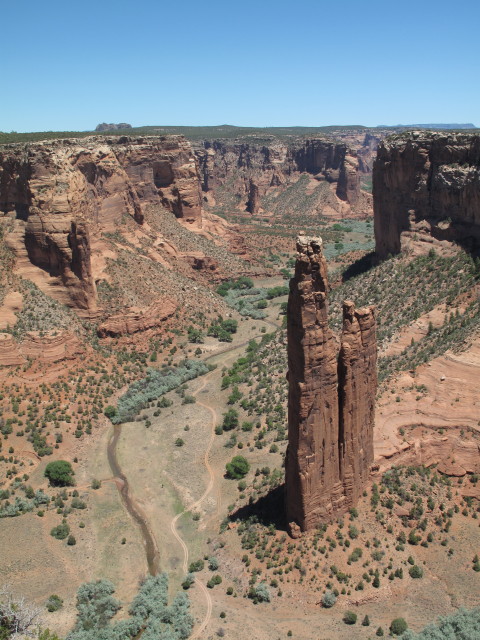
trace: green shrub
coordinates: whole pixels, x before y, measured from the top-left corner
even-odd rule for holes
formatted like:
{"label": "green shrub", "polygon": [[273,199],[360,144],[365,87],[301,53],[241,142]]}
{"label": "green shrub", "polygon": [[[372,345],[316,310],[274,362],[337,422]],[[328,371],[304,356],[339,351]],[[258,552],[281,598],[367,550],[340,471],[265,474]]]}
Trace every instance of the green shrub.
{"label": "green shrub", "polygon": [[413,565],[409,570],[409,574],[412,578],[417,579],[422,578],[423,576],[423,571],[419,566],[415,565]]}
{"label": "green shrub", "polygon": [[240,479],[247,475],[250,468],[248,461],[242,456],[235,456],[230,462],[226,464],[226,476],[231,479]]}
{"label": "green shrub", "polygon": [[343,619],[344,624],[352,625],[356,624],[357,620],[357,614],[351,611],[347,610],[344,614]]}
{"label": "green shrub", "polygon": [[200,559],[198,560],[190,563],[188,571],[191,573],[202,571],[204,567],[204,561]]}
{"label": "green shrub", "polygon": [[58,596],[59,595],[53,594],[48,598],[48,599],[46,603],[46,607],[49,612],[54,612],[59,610],[63,605],[63,599]]}
{"label": "green shrub", "polygon": [[270,592],[266,583],[261,581],[259,584],[251,587],[248,593],[248,597],[252,599],[254,603],[265,602],[270,602]]}
{"label": "green shrub", "polygon": [[44,474],[48,479],[52,486],[70,486],[74,484],[73,478],[74,472],[70,463],[63,460],[56,460],[58,461],[53,461],[47,464]]}
{"label": "green shrub", "polygon": [[395,636],[399,636],[403,634],[407,629],[408,627],[407,623],[404,618],[397,618],[393,620],[392,621],[390,625],[390,630],[391,634]]}
{"label": "green shrub", "polygon": [[64,522],[59,525],[55,526],[57,527],[52,528],[50,533],[53,537],[57,539],[62,540],[67,538],[70,532],[70,528],[66,522]]}
{"label": "green shrub", "polygon": [[322,597],[321,601],[324,608],[330,608],[334,606],[337,600],[337,596],[331,591],[326,591]]}

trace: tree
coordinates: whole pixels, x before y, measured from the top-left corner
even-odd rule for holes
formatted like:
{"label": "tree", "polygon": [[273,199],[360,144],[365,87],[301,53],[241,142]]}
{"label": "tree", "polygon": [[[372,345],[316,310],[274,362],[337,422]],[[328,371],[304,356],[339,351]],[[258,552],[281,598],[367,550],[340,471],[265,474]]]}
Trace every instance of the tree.
{"label": "tree", "polygon": [[423,571],[419,566],[415,565],[413,565],[409,570],[409,574],[412,578],[417,579],[422,578],[423,576]]}
{"label": "tree", "polygon": [[393,620],[392,621],[390,627],[390,631],[392,635],[399,636],[404,633],[407,629],[408,627],[407,623],[404,618],[397,618]]}
{"label": "tree", "polygon": [[104,411],[104,415],[108,418],[110,419],[117,415],[117,409],[116,407],[112,405],[108,405],[105,409]]}
{"label": "tree", "polygon": [[221,324],[223,329],[229,333],[233,334],[237,332],[238,325],[238,321],[234,319],[227,319],[221,322]]}
{"label": "tree", "polygon": [[73,478],[74,472],[70,463],[63,460],[56,460],[58,461],[53,461],[47,464],[44,474],[48,479],[51,486],[70,486],[74,484]]}
{"label": "tree", "polygon": [[366,614],[362,622],[362,626],[370,626],[370,622],[368,614],[367,616]]}
{"label": "tree", "polygon": [[343,617],[343,621],[345,624],[352,625],[356,624],[357,620],[357,614],[351,611],[346,611]]}
{"label": "tree", "polygon": [[238,427],[239,421],[238,417],[238,413],[235,409],[231,408],[224,414],[224,418],[222,426],[223,430],[228,431]]}
{"label": "tree", "polygon": [[188,341],[192,343],[203,343],[204,341],[203,335],[201,331],[197,329],[192,326],[189,326],[187,332],[188,330]]}
{"label": "tree", "polygon": [[248,461],[242,456],[234,456],[230,462],[226,464],[226,474],[228,478],[233,479],[240,479],[247,475],[250,468]]}

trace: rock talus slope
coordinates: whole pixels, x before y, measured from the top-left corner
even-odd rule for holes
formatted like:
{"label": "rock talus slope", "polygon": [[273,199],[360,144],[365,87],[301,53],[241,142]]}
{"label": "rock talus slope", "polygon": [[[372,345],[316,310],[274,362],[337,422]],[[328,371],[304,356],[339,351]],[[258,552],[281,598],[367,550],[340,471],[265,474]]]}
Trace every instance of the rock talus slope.
{"label": "rock talus slope", "polygon": [[328,291],[327,269],[321,239],[300,236],[297,240],[297,257],[294,276],[291,281],[287,315],[289,396],[288,403],[289,441],[286,462],[286,504],[287,518],[292,532],[311,529],[332,516],[343,512],[354,504],[362,490],[373,460],[373,430],[376,383],[376,343],[374,310],[370,307],[356,311],[352,302],[344,303],[344,322],[340,351],[335,337],[328,325],[327,295]]}
{"label": "rock talus slope", "polygon": [[376,252],[380,258],[399,253],[405,240],[413,234],[419,239],[457,241],[468,245],[480,244],[480,135],[463,133],[439,133],[423,131],[391,136],[380,143],[373,173],[374,217]]}

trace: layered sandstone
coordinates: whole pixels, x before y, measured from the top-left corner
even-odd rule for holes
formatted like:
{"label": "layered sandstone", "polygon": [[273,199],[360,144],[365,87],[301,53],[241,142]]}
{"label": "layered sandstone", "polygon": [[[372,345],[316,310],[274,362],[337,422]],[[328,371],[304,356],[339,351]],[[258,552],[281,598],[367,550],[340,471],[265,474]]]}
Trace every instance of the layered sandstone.
{"label": "layered sandstone", "polygon": [[471,133],[454,133],[421,131],[391,136],[379,144],[377,159],[374,164],[373,181],[376,251],[380,258],[400,252],[402,247],[414,237],[432,242],[432,239],[454,241],[471,246],[480,242],[480,135]]}
{"label": "layered sandstone", "polygon": [[17,342],[10,333],[0,333],[0,367],[24,365],[33,360],[47,364],[51,364],[67,360],[71,360],[84,353],[85,350],[80,341],[75,335],[65,331],[44,333],[34,332],[27,332],[22,342]]}
{"label": "layered sandstone", "polygon": [[357,203],[360,193],[357,153],[342,142],[321,138],[299,139],[289,143],[274,139],[267,144],[263,143],[219,140],[205,140],[196,151],[202,183],[202,191],[216,193],[226,184],[243,203],[244,208],[251,213],[257,213],[260,208],[260,199],[274,189],[285,186],[295,181],[301,173],[309,174],[333,184],[336,197],[354,207]]}
{"label": "layered sandstone", "polygon": [[175,313],[177,306],[174,301],[165,298],[157,301],[144,309],[136,308],[131,308],[125,313],[111,316],[104,322],[99,325],[97,332],[100,337],[118,337],[124,335],[129,335],[156,327],[160,325]]}
{"label": "layered sandstone", "polygon": [[198,229],[201,225],[201,191],[196,162],[189,143],[180,136],[142,138],[93,136],[85,139],[68,139],[25,144],[6,145],[0,149],[0,212],[13,219],[13,228],[6,240],[17,255],[19,264],[28,263],[42,270],[50,279],[53,291],[60,289],[68,294],[63,301],[79,309],[96,311],[95,277],[92,271],[92,237],[98,238],[104,233],[116,233],[126,216],[132,219],[139,225],[143,225],[145,208],[150,205],[160,205],[169,209],[177,218]]}
{"label": "layered sandstone", "polygon": [[328,291],[327,267],[320,238],[299,237],[297,241],[297,257],[294,276],[291,281],[287,315],[289,396],[288,403],[289,439],[286,462],[286,510],[291,529],[307,530],[354,505],[366,481],[373,459],[373,437],[374,403],[376,388],[376,352],[375,319],[373,307],[356,311],[352,302],[344,303],[344,322],[340,351],[334,335],[328,325],[327,295]]}

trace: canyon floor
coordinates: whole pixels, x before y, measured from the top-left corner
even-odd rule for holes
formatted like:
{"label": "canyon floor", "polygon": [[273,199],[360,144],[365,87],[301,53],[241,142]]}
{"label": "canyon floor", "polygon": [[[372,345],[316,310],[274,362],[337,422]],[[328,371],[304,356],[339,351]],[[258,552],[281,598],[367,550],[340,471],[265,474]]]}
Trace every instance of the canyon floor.
{"label": "canyon floor", "polygon": [[[333,185],[304,173],[277,191],[268,189],[256,214],[249,214],[234,192],[205,199],[204,229],[193,231],[158,204],[145,210],[144,227],[124,215],[120,226],[95,238],[95,268],[105,276],[97,285],[103,313],[85,320],[44,291],[44,278],[58,294],[60,283],[28,264],[22,278],[13,271],[11,254],[0,241],[0,259],[6,293],[0,315],[0,434],[0,548],[0,574],[13,590],[42,607],[53,593],[64,601],[59,611],[43,613],[44,624],[64,637],[76,622],[76,590],[88,580],[111,579],[122,607],[115,619],[127,618],[129,606],[149,572],[167,571],[171,596],[185,588],[195,622],[191,638],[325,639],[374,638],[380,626],[386,635],[392,619],[402,616],[415,631],[442,615],[478,605],[480,566],[478,559],[480,448],[480,306],[478,262],[458,247],[445,242],[418,242],[414,233],[401,254],[378,263],[373,259],[373,219],[363,210],[357,215],[335,197]],[[287,441],[286,287],[295,259],[295,237],[299,232],[323,236],[330,281],[330,326],[339,334],[343,299],[377,307],[379,380],[374,431],[375,463],[358,506],[342,517],[296,540],[289,537],[284,519],[284,457]],[[133,382],[148,378],[150,369],[175,373],[185,358],[208,364],[210,370],[145,403],[133,418],[115,427],[106,416]],[[71,462],[75,474],[73,486],[50,487],[44,474],[47,463],[59,458]],[[244,478],[228,479],[225,465],[237,455],[246,457],[250,467]],[[239,327],[229,335],[215,330],[211,327],[234,320]],[[338,598],[331,609],[321,605],[325,592],[334,592]],[[358,615],[354,627],[342,621],[347,610]],[[68,533],[59,539],[57,527],[68,524]],[[365,191],[360,198],[367,209],[372,197]],[[262,600],[256,590],[259,585],[269,594]]]}

